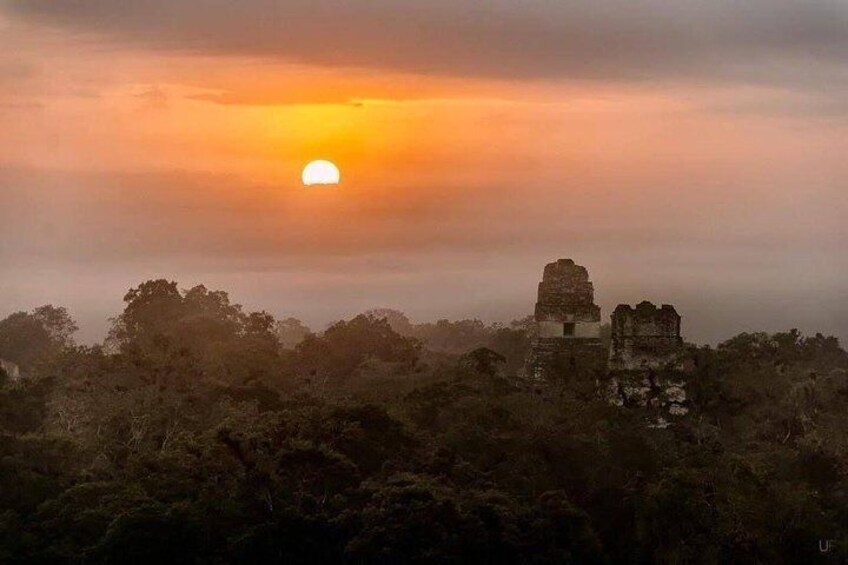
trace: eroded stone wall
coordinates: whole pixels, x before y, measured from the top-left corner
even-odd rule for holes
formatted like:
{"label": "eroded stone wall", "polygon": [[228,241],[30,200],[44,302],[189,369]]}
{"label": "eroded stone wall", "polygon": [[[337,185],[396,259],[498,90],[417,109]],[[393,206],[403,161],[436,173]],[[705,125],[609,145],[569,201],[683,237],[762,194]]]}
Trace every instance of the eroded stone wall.
{"label": "eroded stone wall", "polygon": [[672,305],[657,306],[645,300],[634,308],[628,305],[618,305],[611,317],[611,339],[608,366],[608,395],[615,404],[652,409],[657,415],[655,421],[659,425],[667,424],[669,418],[687,413],[686,403],[685,376],[687,371],[684,344],[681,334],[681,318]]}
{"label": "eroded stone wall", "polygon": [[609,366],[610,370],[626,370],[657,369],[667,365],[681,349],[683,342],[680,332],[681,326],[681,318],[673,306],[665,304],[659,307],[646,300],[634,307],[622,304],[616,307],[611,317],[611,340]]}

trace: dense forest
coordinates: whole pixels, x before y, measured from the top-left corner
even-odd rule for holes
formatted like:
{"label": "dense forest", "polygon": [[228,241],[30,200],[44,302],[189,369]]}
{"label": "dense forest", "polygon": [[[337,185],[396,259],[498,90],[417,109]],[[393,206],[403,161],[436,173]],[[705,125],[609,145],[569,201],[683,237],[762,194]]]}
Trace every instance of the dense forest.
{"label": "dense forest", "polygon": [[530,385],[520,374],[533,329],[528,319],[499,327],[472,320],[414,324],[397,310],[373,310],[314,334],[298,320],[245,311],[221,292],[156,279],[129,291],[103,345],[75,345],[75,324],[65,309],[49,305],[0,320],[0,357],[21,367],[19,380],[0,372],[0,563],[764,563],[801,562],[848,559],[848,356],[835,338],[796,332],[740,334],[715,347],[689,347],[694,367],[687,384],[689,413],[661,429],[639,408],[614,406],[600,393],[598,383],[565,378],[546,386]]}

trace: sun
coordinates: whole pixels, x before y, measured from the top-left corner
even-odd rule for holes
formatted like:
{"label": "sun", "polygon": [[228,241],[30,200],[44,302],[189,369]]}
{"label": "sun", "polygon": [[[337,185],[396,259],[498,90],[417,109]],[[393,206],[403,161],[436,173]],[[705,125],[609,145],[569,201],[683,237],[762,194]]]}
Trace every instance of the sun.
{"label": "sun", "polygon": [[316,160],[307,164],[302,173],[302,181],[305,186],[320,185],[335,185],[340,183],[340,172],[337,166],[332,162],[325,160]]}

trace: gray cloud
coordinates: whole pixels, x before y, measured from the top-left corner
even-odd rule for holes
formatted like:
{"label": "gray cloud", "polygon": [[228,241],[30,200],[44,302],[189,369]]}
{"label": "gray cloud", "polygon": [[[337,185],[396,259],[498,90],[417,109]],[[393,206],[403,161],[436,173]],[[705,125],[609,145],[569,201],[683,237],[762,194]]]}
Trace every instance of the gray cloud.
{"label": "gray cloud", "polygon": [[727,0],[600,0],[589,2],[554,0],[495,0],[479,1],[435,0],[354,2],[347,0],[256,0],[236,3],[226,0],[151,0],[147,2],[8,0],[10,14],[139,46],[185,52],[270,57],[316,64],[373,67],[420,73],[505,78],[566,78],[632,80],[655,80],[669,78],[741,80],[752,82],[776,82],[809,88],[838,85],[843,88],[848,80],[848,4],[841,0],[750,0],[743,2]]}

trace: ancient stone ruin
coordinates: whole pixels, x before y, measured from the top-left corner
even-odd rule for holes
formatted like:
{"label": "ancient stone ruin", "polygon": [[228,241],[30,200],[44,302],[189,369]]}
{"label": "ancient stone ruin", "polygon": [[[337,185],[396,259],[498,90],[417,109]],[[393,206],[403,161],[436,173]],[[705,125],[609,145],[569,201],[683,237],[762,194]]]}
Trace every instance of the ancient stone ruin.
{"label": "ancient stone ruin", "polygon": [[585,267],[577,265],[570,259],[561,259],[545,266],[542,280],[538,287],[538,299],[535,309],[537,331],[527,363],[527,373],[531,378],[541,381],[554,379],[558,376],[566,373],[579,376],[589,376],[603,369],[606,355],[600,336],[600,307],[594,303],[594,288]]}
{"label": "ancient stone ruin", "polygon": [[685,387],[686,360],[683,340],[680,333],[681,318],[673,306],[665,304],[660,307],[644,300],[634,308],[628,305],[618,305],[611,316],[611,336],[608,372],[607,392],[611,401],[619,405],[636,406],[652,409],[657,415],[656,421],[661,427],[667,423],[666,417],[684,415],[687,410],[685,406],[686,396]]}
{"label": "ancient stone ruin", "polygon": [[646,300],[635,307],[621,304],[612,312],[610,342],[608,350],[601,340],[601,308],[594,303],[594,288],[586,269],[568,258],[546,265],[539,288],[535,312],[536,332],[526,364],[525,373],[536,384],[560,384],[566,382],[589,384],[614,404],[647,408],[654,410],[657,425],[666,425],[666,417],[685,414],[685,389],[686,355],[681,332],[681,318],[673,306],[665,304],[658,308]]}
{"label": "ancient stone ruin", "polygon": [[679,352],[684,342],[680,334],[681,318],[673,306],[665,304],[658,308],[648,301],[643,301],[634,308],[623,304],[617,306],[611,317],[611,337],[609,363],[609,370],[630,370],[657,369],[674,360],[674,356]]}

